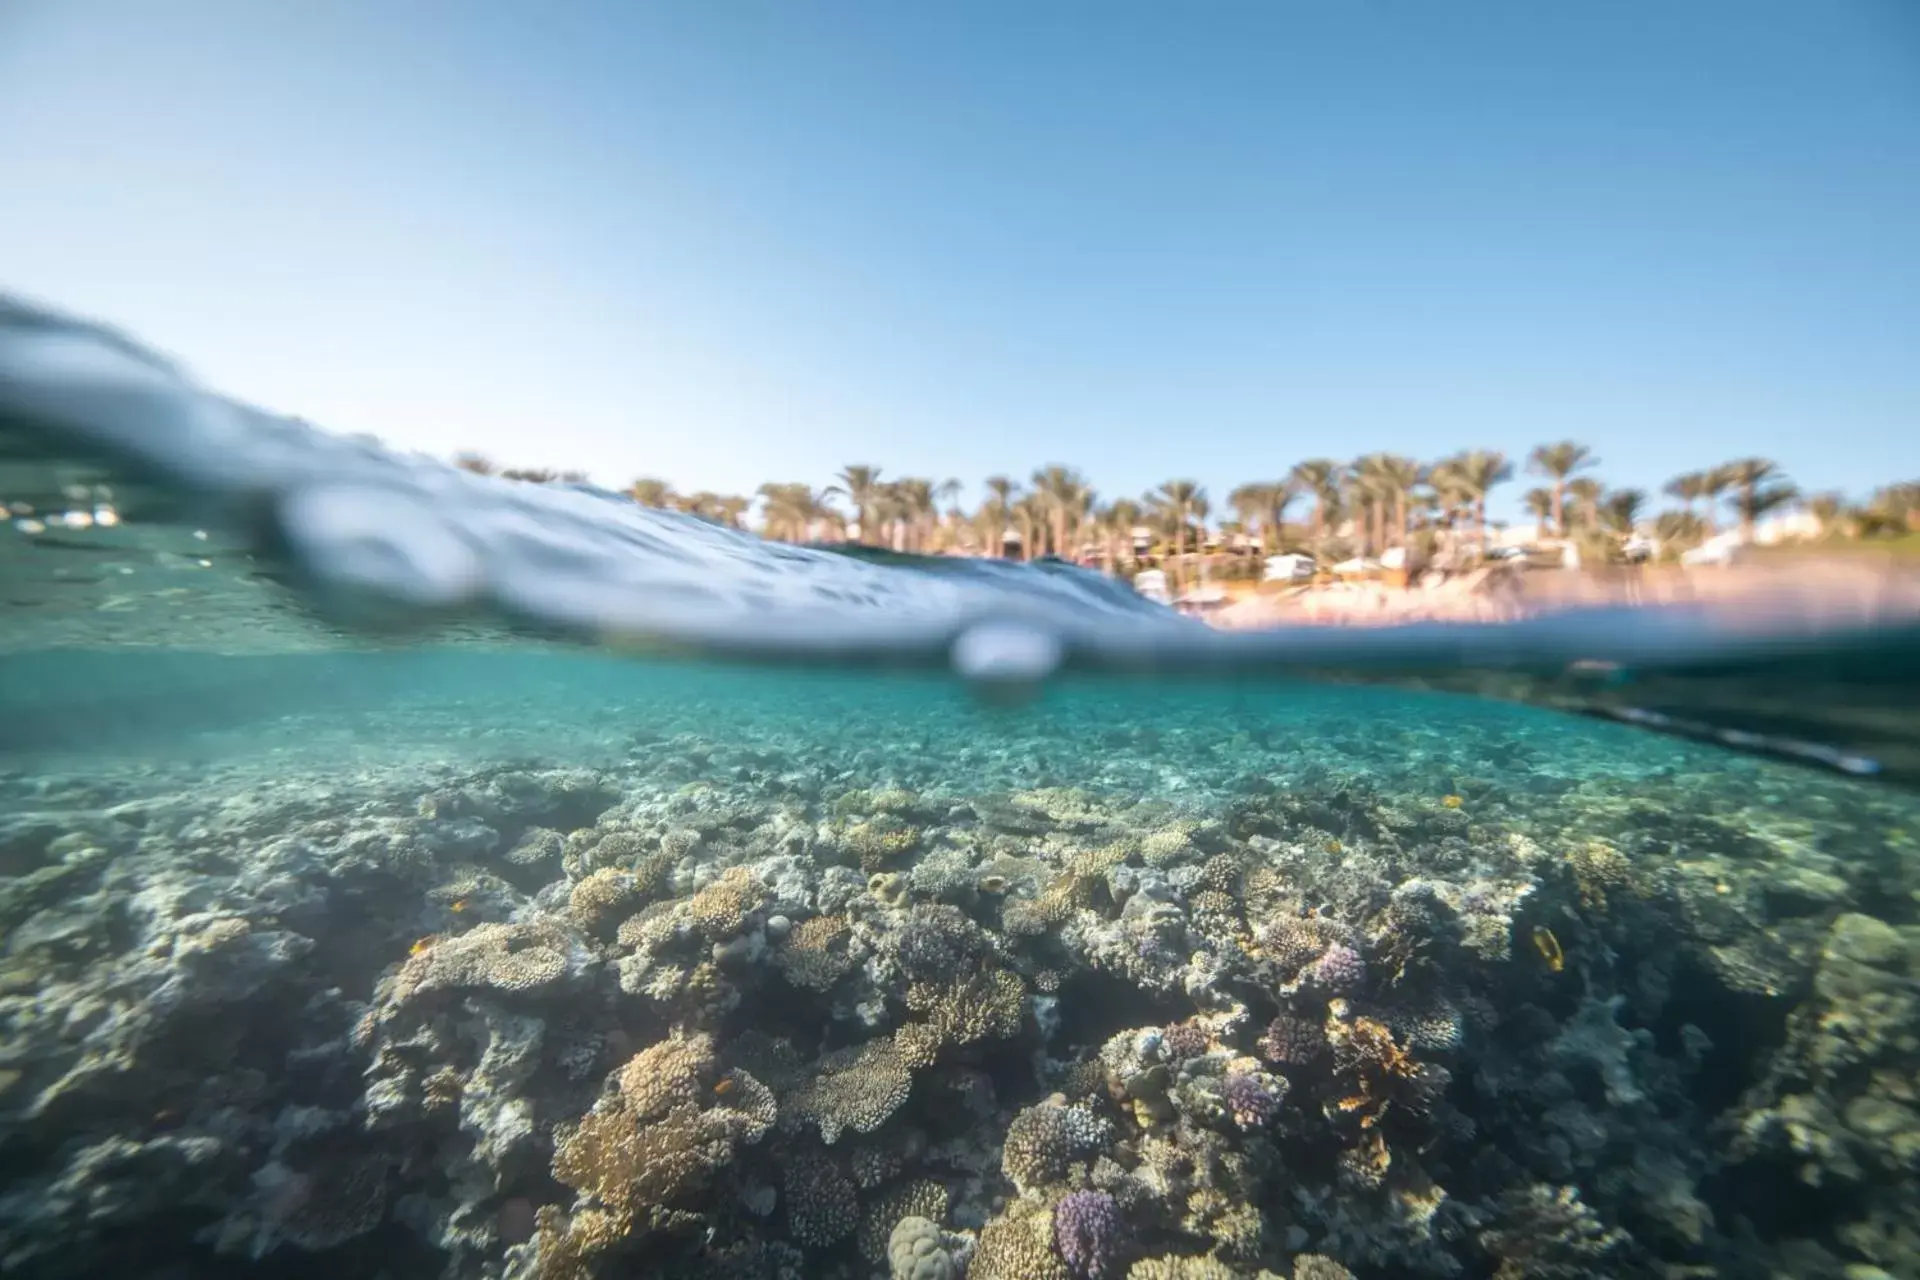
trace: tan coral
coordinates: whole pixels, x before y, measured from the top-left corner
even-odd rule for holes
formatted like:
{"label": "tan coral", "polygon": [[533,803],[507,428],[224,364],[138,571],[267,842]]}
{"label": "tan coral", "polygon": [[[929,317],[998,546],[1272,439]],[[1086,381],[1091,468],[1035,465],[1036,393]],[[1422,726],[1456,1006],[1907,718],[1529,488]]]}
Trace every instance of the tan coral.
{"label": "tan coral", "polygon": [[1002,1215],[983,1224],[967,1273],[969,1280],[1072,1280],[1071,1273],[1052,1245],[1052,1211],[1047,1205],[1023,1198],[1011,1203]]}
{"label": "tan coral", "polygon": [[489,989],[511,993],[533,992],[556,983],[569,973],[569,954],[578,941],[560,922],[545,918],[522,924],[485,923],[464,934],[439,939],[406,961],[394,978],[392,988],[395,999],[402,1004],[416,996],[439,990]]}
{"label": "tan coral", "polygon": [[1025,989],[1017,975],[1001,969],[991,969],[954,982],[910,984],[904,997],[908,1008],[928,1021],[945,1044],[963,1045],[990,1038],[1008,1039],[1018,1034],[1026,1016]]}
{"label": "tan coral", "polygon": [[846,946],[852,930],[842,916],[816,916],[803,921],[793,929],[774,955],[775,963],[787,980],[797,987],[818,992],[825,992],[854,967],[856,962]]}
{"label": "tan coral", "polygon": [[908,1100],[912,1084],[912,1070],[891,1038],[883,1037],[823,1057],[814,1075],[784,1100],[783,1110],[793,1121],[816,1124],[823,1142],[832,1145],[847,1129],[866,1134],[876,1129]]}
{"label": "tan coral", "polygon": [[603,867],[591,873],[571,888],[568,906],[569,914],[587,930],[597,932],[627,912],[639,895],[632,874],[609,867]]}
{"label": "tan coral", "polygon": [[732,1146],[725,1118],[712,1116],[689,1104],[680,1104],[647,1122],[641,1122],[623,1102],[604,1099],[576,1123],[556,1125],[552,1176],[616,1213],[653,1225],[666,1219],[662,1212],[703,1185],[709,1175],[731,1158]]}
{"label": "tan coral", "polygon": [[731,937],[742,930],[749,915],[765,902],[765,889],[747,868],[735,866],[728,869],[716,880],[696,893],[688,904],[689,916],[707,937],[717,941]]}
{"label": "tan coral", "polygon": [[873,1200],[863,1212],[858,1237],[860,1252],[869,1262],[878,1263],[887,1261],[889,1240],[896,1224],[904,1218],[915,1217],[938,1223],[944,1220],[949,1206],[949,1194],[943,1185],[929,1179],[909,1179],[888,1188]]}
{"label": "tan coral", "polygon": [[712,1074],[714,1063],[713,1041],[709,1035],[698,1033],[690,1036],[672,1035],[636,1053],[619,1071],[616,1086],[636,1119],[648,1120],[677,1105],[693,1104],[701,1098],[705,1080]]}
{"label": "tan coral", "polygon": [[569,1216],[555,1205],[541,1206],[536,1213],[536,1274],[540,1280],[595,1280],[600,1259],[626,1239],[631,1229],[631,1219],[620,1213],[591,1208],[581,1209]]}

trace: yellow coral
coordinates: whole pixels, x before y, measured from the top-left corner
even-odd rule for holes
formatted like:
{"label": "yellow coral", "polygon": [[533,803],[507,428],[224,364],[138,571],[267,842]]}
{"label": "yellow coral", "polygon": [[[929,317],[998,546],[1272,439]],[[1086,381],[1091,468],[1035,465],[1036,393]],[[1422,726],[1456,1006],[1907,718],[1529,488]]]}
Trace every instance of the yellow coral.
{"label": "yellow coral", "polygon": [[1154,866],[1166,866],[1179,861],[1193,850],[1189,828],[1182,827],[1169,827],[1148,832],[1140,841],[1141,854],[1146,862]]}
{"label": "yellow coral", "polygon": [[1582,904],[1592,910],[1605,911],[1609,904],[1609,891],[1625,890],[1644,897],[1644,889],[1628,859],[1614,845],[1596,838],[1567,851],[1564,858],[1574,877]]}
{"label": "yellow coral", "polygon": [[839,840],[842,846],[856,857],[863,871],[874,872],[917,847],[922,836],[918,830],[889,815],[882,814],[864,822],[851,824],[839,831]]}

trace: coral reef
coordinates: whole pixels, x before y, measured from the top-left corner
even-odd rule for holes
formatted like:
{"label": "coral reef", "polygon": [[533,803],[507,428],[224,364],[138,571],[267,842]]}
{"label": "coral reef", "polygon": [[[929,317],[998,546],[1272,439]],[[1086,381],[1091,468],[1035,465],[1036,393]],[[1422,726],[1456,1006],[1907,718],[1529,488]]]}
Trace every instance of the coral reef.
{"label": "coral reef", "polygon": [[1005,741],[880,698],[834,729],[755,702],[730,709],[725,732],[667,696],[606,720],[616,745],[590,768],[430,761],[320,783],[240,767],[210,776],[0,774],[0,1161],[0,1263],[11,1276],[249,1273],[298,1258],[338,1271],[499,1280],[586,1280],[615,1276],[936,1280],[1333,1280],[1353,1276],[1920,1275],[1920,862],[1913,800],[1672,744],[1650,748],[1501,712],[1437,727],[1386,700],[1273,727],[1278,711],[1160,706],[1131,720],[1073,700]]}

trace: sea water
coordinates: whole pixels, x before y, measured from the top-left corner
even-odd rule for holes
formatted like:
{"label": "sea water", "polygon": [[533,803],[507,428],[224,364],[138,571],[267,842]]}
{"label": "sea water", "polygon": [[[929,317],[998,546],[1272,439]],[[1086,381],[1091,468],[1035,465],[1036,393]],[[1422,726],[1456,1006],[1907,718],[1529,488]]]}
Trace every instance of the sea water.
{"label": "sea water", "polygon": [[225,402],[125,338],[15,303],[0,313],[0,500],[16,502],[0,565],[0,1259],[10,1275],[931,1276],[1920,1275],[1920,1010],[1910,617],[1894,606],[1589,614],[1514,627],[1222,636],[1067,567],[928,565],[768,544],[598,494],[476,478]]}

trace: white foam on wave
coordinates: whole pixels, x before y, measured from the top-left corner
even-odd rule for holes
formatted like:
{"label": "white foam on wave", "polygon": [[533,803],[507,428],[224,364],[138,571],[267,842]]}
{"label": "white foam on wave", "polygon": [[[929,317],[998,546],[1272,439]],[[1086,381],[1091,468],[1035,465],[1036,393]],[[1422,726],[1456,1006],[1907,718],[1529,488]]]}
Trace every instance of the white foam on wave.
{"label": "white foam on wave", "polygon": [[947,655],[956,640],[988,622],[1013,626],[1030,639],[1023,660],[1029,666],[1120,634],[1198,637],[1205,629],[1084,571],[1006,573],[1003,566],[935,573],[763,540],[682,514],[652,510],[588,486],[536,485],[484,476],[258,411],[204,389],[174,365],[110,330],[0,296],[0,418],[38,438],[48,452],[91,453],[204,498],[245,532],[258,534],[259,513],[320,598],[395,611],[438,615],[455,608],[485,609],[598,640],[679,642],[724,652],[803,656],[881,653]]}

